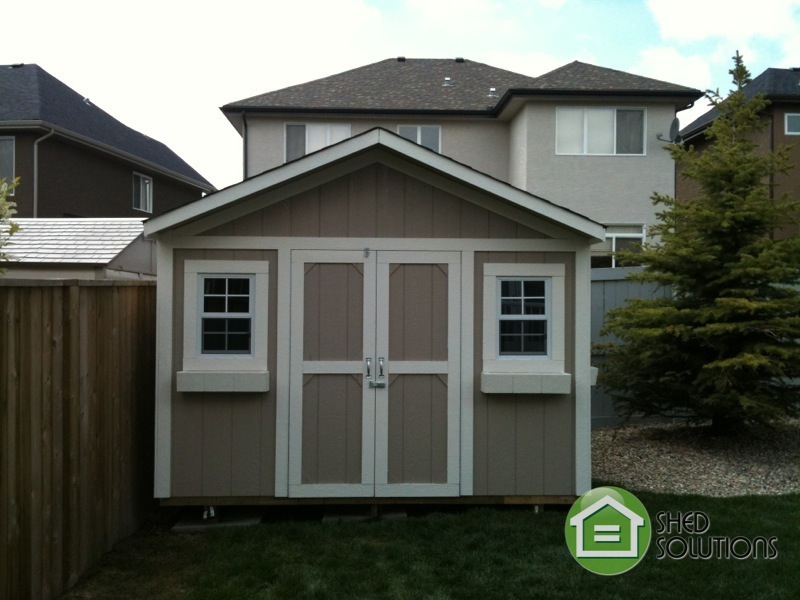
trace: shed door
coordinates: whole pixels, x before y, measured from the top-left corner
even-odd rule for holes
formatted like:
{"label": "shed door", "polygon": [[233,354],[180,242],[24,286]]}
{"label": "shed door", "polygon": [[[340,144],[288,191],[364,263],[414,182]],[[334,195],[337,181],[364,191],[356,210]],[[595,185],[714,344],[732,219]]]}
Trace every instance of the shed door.
{"label": "shed door", "polygon": [[292,256],[292,286],[289,495],[294,497],[423,496],[459,495],[460,351],[460,254],[441,252],[295,251]]}

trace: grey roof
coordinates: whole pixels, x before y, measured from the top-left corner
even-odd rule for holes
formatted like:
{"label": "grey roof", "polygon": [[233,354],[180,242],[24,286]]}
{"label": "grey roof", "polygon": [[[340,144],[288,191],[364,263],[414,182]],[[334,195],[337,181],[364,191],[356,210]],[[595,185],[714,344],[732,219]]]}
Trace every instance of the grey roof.
{"label": "grey roof", "polygon": [[135,218],[48,218],[41,219],[22,218],[13,218],[13,222],[19,224],[20,228],[10,239],[10,244],[4,249],[11,262],[34,263],[87,264],[106,265],[138,237],[143,231],[143,220]]}
{"label": "grey roof", "polygon": [[[772,102],[800,102],[800,68],[783,69],[779,68],[768,68],[743,87],[743,91],[746,98],[751,98],[758,94],[763,94]],[[715,106],[681,130],[682,137],[687,138],[697,135],[709,126],[719,113]]]}
{"label": "grey roof", "polygon": [[213,186],[207,180],[164,144],[128,127],[95,105],[36,64],[20,65],[0,65],[0,126],[17,126],[41,123],[46,127],[53,126],[104,145],[120,152],[134,157],[189,180],[203,190],[212,190]]}
{"label": "grey roof", "polygon": [[701,96],[701,91],[690,88],[575,61],[539,77],[532,77],[464,59],[410,59],[399,58],[385,60],[324,78],[230,103],[222,107],[223,112],[231,115],[241,112],[336,112],[470,113],[493,114],[501,110],[510,97],[516,95],[569,95],[604,94],[640,96],[684,97],[689,101]]}

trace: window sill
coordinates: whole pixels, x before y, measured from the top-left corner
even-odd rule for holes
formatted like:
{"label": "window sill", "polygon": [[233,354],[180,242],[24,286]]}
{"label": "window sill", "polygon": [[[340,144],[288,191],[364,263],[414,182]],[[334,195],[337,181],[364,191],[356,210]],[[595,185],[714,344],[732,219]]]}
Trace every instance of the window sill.
{"label": "window sill", "polygon": [[177,376],[177,391],[182,392],[265,392],[269,391],[269,371],[178,371]]}
{"label": "window sill", "polygon": [[481,377],[481,391],[486,394],[567,394],[571,392],[572,375],[568,373],[543,373],[539,374],[521,373],[492,373],[482,372]]}

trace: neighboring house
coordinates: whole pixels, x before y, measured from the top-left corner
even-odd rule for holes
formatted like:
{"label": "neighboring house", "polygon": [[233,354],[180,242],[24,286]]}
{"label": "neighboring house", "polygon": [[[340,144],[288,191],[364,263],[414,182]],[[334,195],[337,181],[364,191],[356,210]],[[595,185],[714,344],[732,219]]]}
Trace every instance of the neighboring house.
{"label": "neighboring house", "polygon": [[385,128],[483,173],[605,224],[608,237],[593,249],[593,266],[612,266],[611,251],[642,240],[649,225],[655,222],[655,210],[650,199],[653,193],[675,194],[674,162],[663,146],[677,112],[692,105],[703,94],[694,89],[575,61],[539,77],[531,77],[463,59],[406,59],[401,57],[382,61],[332,76],[227,104],[221,109],[243,137],[244,177],[250,177],[375,127]]}
{"label": "neighboring house", "polygon": [[[400,137],[396,127],[349,133],[342,141],[277,165],[242,182],[145,222],[145,235],[158,243],[158,293],[155,494],[165,504],[278,504],[298,501],[395,502],[569,502],[590,488],[590,246],[604,239],[603,225],[452,158]],[[508,138],[500,126],[478,120],[472,134]],[[454,143],[444,120],[440,120],[442,146]],[[248,116],[251,131],[260,126]]]}
{"label": "neighboring house", "polygon": [[[790,163],[792,167],[788,174],[776,177],[772,193],[776,195],[788,192],[796,198],[800,196],[800,68],[783,69],[769,68],[743,87],[746,97],[751,98],[758,94],[763,94],[770,102],[764,111],[763,116],[766,125],[757,141],[762,149],[770,151],[786,145],[790,146]],[[709,144],[705,132],[719,114],[716,108],[712,108],[680,131],[685,144],[694,146],[700,151]],[[691,198],[696,191],[694,184],[678,176],[675,195],[679,198]],[[799,233],[797,228],[787,229],[784,233],[793,234]]]}
{"label": "neighboring house", "polygon": [[13,219],[21,227],[10,239],[10,245],[5,248],[9,260],[0,265],[6,271],[2,276],[9,279],[17,278],[31,279],[156,279],[155,243],[143,238],[143,219],[127,218],[60,218],[56,219],[40,218]]}
{"label": "neighboring house", "polygon": [[149,217],[196,200],[214,189],[212,185],[166,146],[124,125],[35,64],[0,65],[0,178],[19,177],[21,181],[12,199],[17,204],[17,217]]}

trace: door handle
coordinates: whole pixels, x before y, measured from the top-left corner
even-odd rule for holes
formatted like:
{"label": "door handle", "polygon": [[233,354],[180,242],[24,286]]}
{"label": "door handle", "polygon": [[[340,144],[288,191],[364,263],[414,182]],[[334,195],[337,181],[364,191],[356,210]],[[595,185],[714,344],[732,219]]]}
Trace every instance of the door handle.
{"label": "door handle", "polygon": [[378,359],[379,363],[379,372],[378,377],[383,379],[384,375],[384,359],[385,358],[381,357]]}
{"label": "door handle", "polygon": [[371,379],[371,363],[372,359],[368,357],[367,359],[366,357],[366,379]]}

